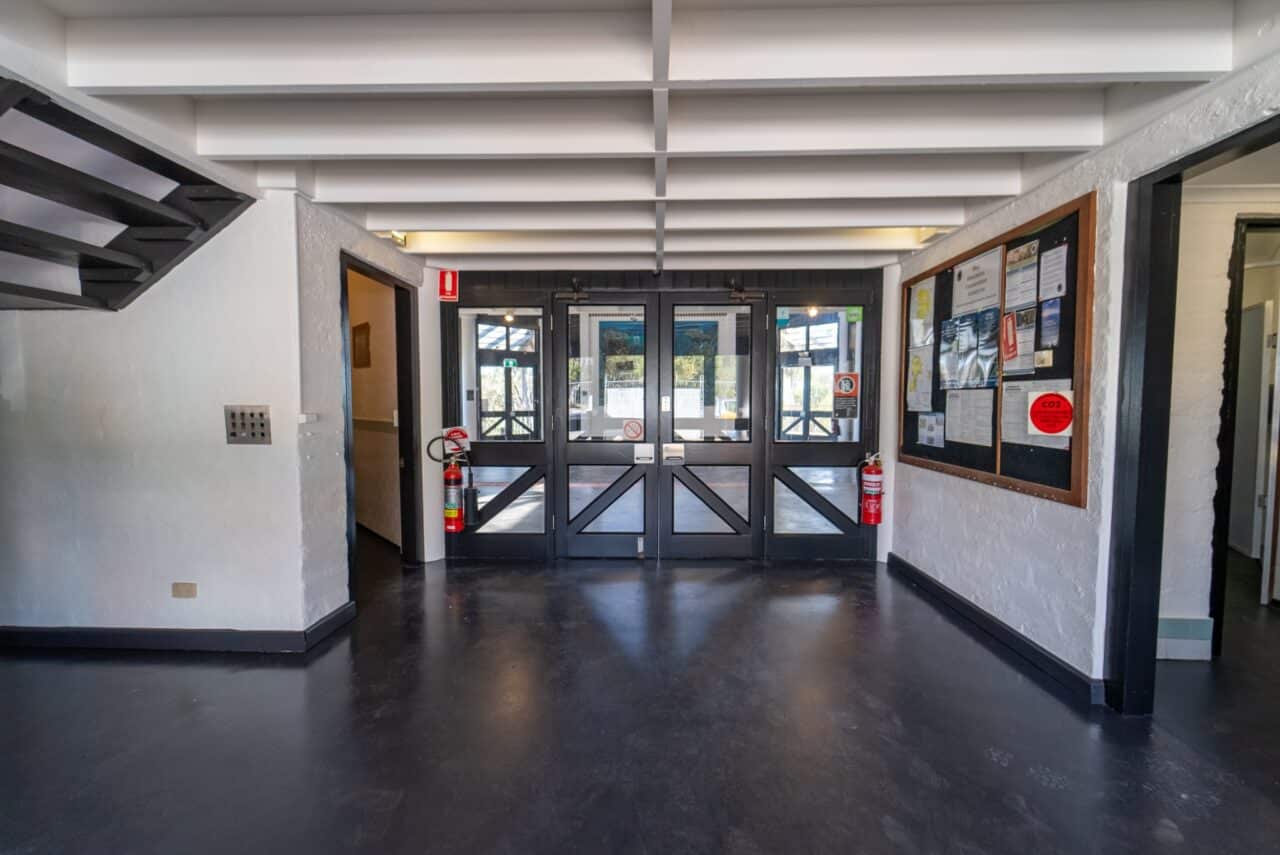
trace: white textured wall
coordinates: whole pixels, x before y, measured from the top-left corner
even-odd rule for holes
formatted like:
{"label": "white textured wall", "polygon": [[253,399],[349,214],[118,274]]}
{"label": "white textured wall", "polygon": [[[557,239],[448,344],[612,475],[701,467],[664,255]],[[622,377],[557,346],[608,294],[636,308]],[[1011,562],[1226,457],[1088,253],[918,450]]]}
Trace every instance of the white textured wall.
{"label": "white textured wall", "polygon": [[902,270],[901,265],[891,265],[883,269],[883,305],[881,329],[880,450],[884,472],[884,520],[877,534],[877,560],[885,561],[893,547],[895,513],[893,507],[897,491],[896,479],[899,430],[899,406],[901,357],[901,292]]}
{"label": "white textured wall", "polygon": [[370,328],[370,365],[352,369],[352,409],[354,420],[353,454],[355,473],[356,517],[358,523],[397,545],[401,544],[399,437],[395,429],[395,413],[398,407],[396,358],[395,295],[392,288],[351,270],[348,277],[348,317],[351,328],[367,323]]}
{"label": "white textured wall", "polygon": [[[298,340],[294,203],[290,195],[272,194],[255,205],[122,313],[7,312],[0,321],[0,551],[0,625],[270,629],[302,629],[300,504],[296,414],[298,410]],[[266,404],[272,408],[272,446],[227,446],[223,424],[223,404]],[[172,581],[198,582],[197,599],[172,599]]]}
{"label": "white textured wall", "polygon": [[1068,167],[1064,172],[904,262],[903,277],[908,278],[1073,198],[1095,189],[1099,195],[1092,379],[1090,413],[1087,509],[1078,509],[906,465],[898,466],[896,481],[894,551],[1083,672],[1097,677],[1102,675],[1117,393],[1126,193],[1129,181],[1181,156],[1269,117],[1280,103],[1280,58],[1274,55],[1206,87],[1199,94],[1144,127]]}
{"label": "white textured wall", "polygon": [[1179,241],[1179,259],[1167,483],[1162,564],[1160,617],[1208,617],[1211,574],[1214,484],[1217,478],[1219,415],[1223,394],[1223,365],[1229,288],[1229,266],[1237,216],[1243,213],[1280,213],[1280,188],[1231,190],[1213,188],[1201,192],[1189,186],[1184,192]]}
{"label": "white textured wall", "polygon": [[423,473],[424,555],[427,561],[441,560],[446,555],[443,526],[443,489],[442,466],[425,457],[425,447],[430,438],[441,435],[443,414],[441,328],[440,304],[437,298],[438,269],[427,267],[423,273],[425,285],[419,300],[420,365],[420,390],[422,433],[424,448]]}
{"label": "white textured wall", "polygon": [[[342,338],[340,257],[343,250],[413,285],[422,283],[422,262],[395,249],[388,241],[380,240],[334,210],[297,195],[298,242],[297,246],[301,366],[301,412],[317,414],[318,421],[300,426],[304,613],[308,626],[348,601],[347,580],[345,424]],[[425,330],[421,338],[424,355],[430,336]]]}

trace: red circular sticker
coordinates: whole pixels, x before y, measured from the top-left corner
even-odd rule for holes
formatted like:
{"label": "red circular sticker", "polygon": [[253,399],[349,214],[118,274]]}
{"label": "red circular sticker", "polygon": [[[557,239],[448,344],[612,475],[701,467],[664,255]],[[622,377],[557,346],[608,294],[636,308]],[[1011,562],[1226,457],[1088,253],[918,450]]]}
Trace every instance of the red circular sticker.
{"label": "red circular sticker", "polygon": [[1073,419],[1073,404],[1069,398],[1059,393],[1046,393],[1035,399],[1029,408],[1029,418],[1032,425],[1044,434],[1058,434],[1069,428]]}
{"label": "red circular sticker", "polygon": [[643,436],[644,428],[643,422],[636,420],[626,420],[623,427],[624,435],[627,440],[638,440]]}

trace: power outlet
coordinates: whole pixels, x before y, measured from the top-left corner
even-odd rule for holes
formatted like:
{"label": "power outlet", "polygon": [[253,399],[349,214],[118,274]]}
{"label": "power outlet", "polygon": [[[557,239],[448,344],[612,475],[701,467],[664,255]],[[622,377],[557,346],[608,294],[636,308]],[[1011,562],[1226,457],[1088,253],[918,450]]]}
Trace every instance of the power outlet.
{"label": "power outlet", "polygon": [[198,597],[198,588],[197,583],[191,582],[173,582],[171,587],[172,597],[180,599],[192,599]]}

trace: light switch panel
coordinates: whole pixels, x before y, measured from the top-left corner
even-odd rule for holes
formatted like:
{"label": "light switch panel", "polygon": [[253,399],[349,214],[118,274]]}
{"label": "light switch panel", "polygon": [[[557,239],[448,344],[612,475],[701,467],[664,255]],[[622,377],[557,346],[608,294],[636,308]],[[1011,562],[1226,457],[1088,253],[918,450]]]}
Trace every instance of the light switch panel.
{"label": "light switch panel", "polygon": [[227,444],[238,445],[250,444],[267,445],[271,444],[271,430],[270,407],[265,405],[225,405],[224,416]]}

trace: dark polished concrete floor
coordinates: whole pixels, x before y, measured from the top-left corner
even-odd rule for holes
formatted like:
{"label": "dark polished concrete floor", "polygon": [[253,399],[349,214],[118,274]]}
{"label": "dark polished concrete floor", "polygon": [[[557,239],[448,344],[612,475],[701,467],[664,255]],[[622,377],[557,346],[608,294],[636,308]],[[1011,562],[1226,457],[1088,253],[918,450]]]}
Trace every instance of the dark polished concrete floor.
{"label": "dark polished concrete floor", "polygon": [[549,571],[491,568],[401,576],[391,549],[367,538],[362,544],[361,612],[356,624],[304,658],[126,653],[8,652],[0,657],[0,852],[9,853],[992,853],[1274,852],[1280,841],[1280,806],[1239,768],[1241,745],[1188,738],[1162,722],[1074,712],[1023,669],[884,570],[762,570],[731,563],[664,567],[586,562]]}
{"label": "dark polished concrete floor", "polygon": [[[1162,726],[1205,753],[1232,758],[1232,773],[1253,788],[1280,804],[1280,609],[1260,605],[1261,563],[1229,550],[1222,656],[1212,662],[1160,662],[1157,671],[1156,717]],[[1273,844],[1280,850],[1280,840]]]}

